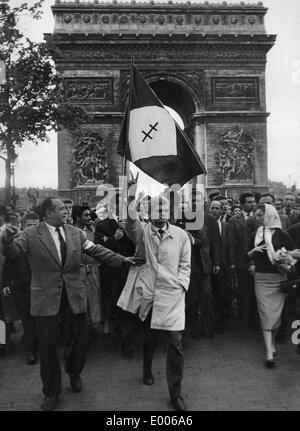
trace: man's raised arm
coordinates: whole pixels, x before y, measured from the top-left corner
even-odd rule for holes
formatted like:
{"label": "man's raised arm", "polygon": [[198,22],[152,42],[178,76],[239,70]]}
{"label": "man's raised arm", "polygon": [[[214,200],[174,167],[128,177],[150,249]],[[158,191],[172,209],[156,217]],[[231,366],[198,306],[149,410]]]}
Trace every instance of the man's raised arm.
{"label": "man's raised arm", "polygon": [[28,235],[26,230],[18,233],[16,229],[12,226],[7,225],[1,239],[3,247],[2,252],[5,256],[9,256],[11,258],[15,257],[22,252],[25,253],[29,252],[30,248],[30,243]]}

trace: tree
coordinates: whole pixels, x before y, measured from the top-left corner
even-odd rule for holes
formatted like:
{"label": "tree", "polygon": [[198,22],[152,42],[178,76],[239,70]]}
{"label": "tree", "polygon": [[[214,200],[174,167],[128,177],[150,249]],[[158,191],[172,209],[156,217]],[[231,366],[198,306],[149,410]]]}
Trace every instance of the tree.
{"label": "tree", "polygon": [[61,79],[56,73],[52,57],[55,47],[49,44],[32,42],[19,30],[18,21],[22,14],[29,14],[32,19],[38,20],[42,15],[41,7],[44,0],[37,1],[30,7],[26,2],[14,8],[7,3],[0,0],[0,59],[5,65],[5,80],[0,86],[0,158],[5,162],[5,203],[11,203],[11,181],[13,165],[17,157],[17,149],[29,141],[37,144],[42,141],[48,141],[48,131],[64,127],[76,134],[81,124],[89,117],[81,107],[68,103],[64,96]]}

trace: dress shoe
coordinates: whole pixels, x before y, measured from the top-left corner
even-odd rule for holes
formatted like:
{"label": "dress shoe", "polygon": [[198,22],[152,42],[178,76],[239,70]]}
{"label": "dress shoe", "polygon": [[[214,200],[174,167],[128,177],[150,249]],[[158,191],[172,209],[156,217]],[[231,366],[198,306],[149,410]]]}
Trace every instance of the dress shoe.
{"label": "dress shoe", "polygon": [[36,355],[29,351],[26,354],[26,360],[27,364],[32,365],[37,363],[37,359]]}
{"label": "dress shoe", "polygon": [[270,369],[273,368],[274,368],[275,364],[274,359],[269,359],[265,360],[265,366]]}
{"label": "dress shoe", "polygon": [[42,410],[47,411],[51,411],[55,409],[57,405],[58,399],[57,397],[45,397],[43,402],[41,406]]}
{"label": "dress shoe", "polygon": [[151,371],[149,372],[145,372],[144,370],[143,377],[143,383],[146,385],[153,385],[154,383],[154,379]]}
{"label": "dress shoe", "polygon": [[176,411],[187,411],[187,407],[182,397],[177,397],[179,398],[175,398],[171,399],[171,403],[173,407]]}
{"label": "dress shoe", "polygon": [[76,392],[81,392],[82,390],[82,381],[80,376],[78,376],[70,375],[70,385],[73,391]]}

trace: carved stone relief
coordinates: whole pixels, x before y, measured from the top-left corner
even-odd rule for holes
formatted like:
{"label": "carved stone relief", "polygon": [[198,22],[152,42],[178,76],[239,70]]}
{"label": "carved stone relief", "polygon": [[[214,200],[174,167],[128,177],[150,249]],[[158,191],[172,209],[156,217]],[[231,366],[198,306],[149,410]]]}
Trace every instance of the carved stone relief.
{"label": "carved stone relief", "polygon": [[77,101],[81,103],[99,102],[100,101],[106,103],[113,103],[113,78],[68,78],[64,80],[64,87],[65,97],[70,101]]}
{"label": "carved stone relief", "polygon": [[84,133],[78,138],[75,146],[72,151],[73,155],[73,185],[75,186],[101,183],[106,182],[108,169],[107,160],[107,153],[105,145],[103,142],[103,138],[97,132],[87,132],[89,133]]}
{"label": "carved stone relief", "polygon": [[235,99],[242,99],[258,102],[258,78],[241,78],[237,77],[235,78],[212,78],[212,90],[213,101],[225,101]]}
{"label": "carved stone relief", "polygon": [[216,161],[220,172],[223,178],[223,182],[234,181],[240,182],[247,181],[253,181],[254,165],[254,138],[243,130],[237,127],[228,132],[220,135],[218,139],[218,145],[219,151],[216,155]]}
{"label": "carved stone relief", "polygon": [[113,61],[111,60],[122,61],[130,61],[133,55],[136,61],[154,60],[159,61],[161,60],[198,62],[200,60],[219,60],[223,59],[230,60],[237,60],[241,61],[246,60],[266,60],[265,47],[254,46],[250,46],[240,49],[226,45],[219,47],[214,46],[212,47],[206,46],[200,50],[198,46],[187,44],[174,45],[170,44],[166,45],[162,44],[143,44],[132,46],[128,49],[124,49],[124,47],[119,45],[102,45],[100,49],[98,45],[83,45],[76,47],[66,49],[62,45],[58,54],[59,58],[67,60],[76,60],[83,59]]}

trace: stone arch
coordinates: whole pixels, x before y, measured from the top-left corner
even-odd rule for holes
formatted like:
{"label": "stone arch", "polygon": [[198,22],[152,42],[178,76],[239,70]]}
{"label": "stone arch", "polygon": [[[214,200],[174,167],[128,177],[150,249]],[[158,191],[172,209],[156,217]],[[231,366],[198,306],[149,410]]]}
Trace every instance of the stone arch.
{"label": "stone arch", "polygon": [[[249,188],[261,192],[268,188],[267,162],[266,103],[265,75],[266,55],[275,42],[277,36],[266,34],[264,19],[267,10],[261,3],[253,4],[242,2],[238,5],[229,3],[189,2],[144,3],[132,1],[122,2],[98,0],[89,4],[82,0],[70,0],[66,2],[57,0],[52,8],[55,19],[54,34],[45,36],[58,47],[54,59],[58,70],[64,78],[67,93],[72,102],[82,105],[92,114],[92,121],[84,126],[88,138],[95,132],[102,140],[106,151],[107,181],[117,187],[119,175],[123,172],[123,160],[117,154],[118,141],[129,85],[130,65],[132,58],[145,79],[165,105],[173,109],[181,116],[187,133],[206,167],[207,175],[196,179],[203,182],[207,190],[219,188],[228,189],[228,193],[239,192]],[[250,181],[250,174],[237,176],[230,183],[217,173],[216,159],[222,150],[221,136],[230,134],[234,126],[248,134],[254,129],[257,139],[252,150],[255,161]],[[72,140],[66,131],[58,131],[58,144],[59,189],[61,193],[74,195],[72,187]],[[94,183],[79,184],[75,192],[86,193],[96,187],[98,175]]]}
{"label": "stone arch", "polygon": [[202,112],[203,108],[203,100],[201,97],[200,92],[195,90],[192,85],[188,83],[183,79],[171,74],[159,73],[148,77],[146,75],[146,81],[154,91],[164,105],[170,106],[172,108],[180,115],[183,120],[185,127],[188,127],[192,118],[195,113]]}

